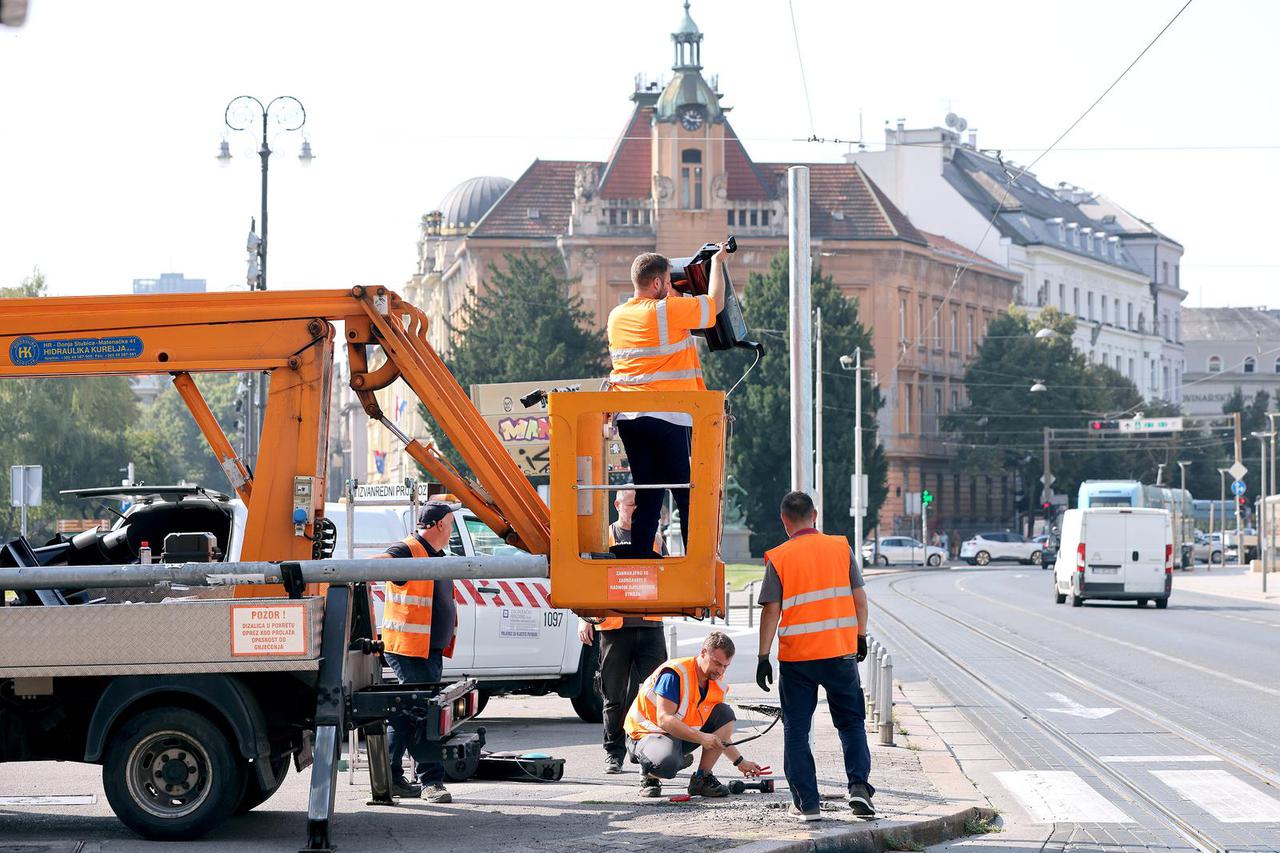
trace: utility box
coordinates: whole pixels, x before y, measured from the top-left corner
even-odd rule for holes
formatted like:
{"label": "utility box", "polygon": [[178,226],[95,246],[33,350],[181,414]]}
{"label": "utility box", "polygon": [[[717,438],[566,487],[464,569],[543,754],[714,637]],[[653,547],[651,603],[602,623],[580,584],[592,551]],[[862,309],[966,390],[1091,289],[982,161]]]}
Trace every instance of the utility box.
{"label": "utility box", "polygon": [[164,540],[161,560],[166,563],[193,562],[215,562],[221,557],[215,535],[207,532],[176,532],[167,534]]}

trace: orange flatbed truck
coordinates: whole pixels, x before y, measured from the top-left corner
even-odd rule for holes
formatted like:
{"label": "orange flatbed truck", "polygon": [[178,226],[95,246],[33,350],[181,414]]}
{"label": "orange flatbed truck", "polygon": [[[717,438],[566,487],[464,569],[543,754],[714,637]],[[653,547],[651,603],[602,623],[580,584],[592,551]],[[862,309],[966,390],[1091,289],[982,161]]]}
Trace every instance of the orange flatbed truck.
{"label": "orange flatbed truck", "polygon": [[[402,440],[409,455],[506,542],[546,561],[553,605],[587,615],[724,615],[724,567],[718,556],[728,410],[723,392],[628,393],[628,411],[685,411],[694,418],[687,555],[665,559],[614,559],[605,546],[608,498],[604,459],[605,424],[618,399],[614,393],[551,393],[551,496],[548,510],[427,341],[428,318],[422,311],[381,286],[339,290],[6,299],[0,307],[0,378],[168,374],[235,490],[248,508],[240,560],[290,567],[291,586],[235,584],[235,597],[277,603],[318,596],[322,610],[341,605],[341,619],[322,615],[320,675],[329,666],[330,681],[311,685],[317,703],[289,724],[309,736],[282,738],[278,746],[253,751],[253,721],[240,737],[242,758],[272,764],[315,743],[307,850],[326,849],[342,731],[357,726],[379,738],[386,729],[373,695],[383,689],[365,662],[380,650],[367,625],[368,595],[363,583],[298,584],[326,576],[316,563],[301,574],[296,567],[325,554],[315,546],[318,525],[323,526],[328,430],[335,347],[346,346],[352,385],[367,413]],[[195,373],[261,371],[269,383],[258,459],[252,472],[238,456],[191,378]],[[75,744],[60,758],[102,763],[116,737],[137,737],[137,721],[166,700],[184,708],[193,701],[174,673],[152,672],[131,691],[123,688],[92,739]],[[400,378],[406,382],[459,452],[475,477],[465,477],[431,445],[404,435],[381,411],[373,393]],[[73,653],[36,677],[27,645],[4,643],[0,648],[0,693],[8,681],[40,698],[74,694],[82,682]],[[0,588],[20,589],[20,573],[48,564],[20,539],[0,568]],[[83,604],[57,608],[64,632],[105,619],[115,609],[169,605]],[[32,607],[2,607],[0,635],[32,618]],[[130,667],[97,661],[94,675],[119,685]],[[468,715],[467,689],[452,699],[450,727]],[[265,790],[280,780],[258,769],[257,782]],[[376,800],[385,783],[370,766]],[[237,796],[220,799],[242,809],[248,800]],[[374,349],[381,351],[380,367],[370,369]],[[183,768],[173,764],[162,771],[182,777]],[[163,830],[165,814],[148,819]],[[135,807],[149,806],[141,794]]]}

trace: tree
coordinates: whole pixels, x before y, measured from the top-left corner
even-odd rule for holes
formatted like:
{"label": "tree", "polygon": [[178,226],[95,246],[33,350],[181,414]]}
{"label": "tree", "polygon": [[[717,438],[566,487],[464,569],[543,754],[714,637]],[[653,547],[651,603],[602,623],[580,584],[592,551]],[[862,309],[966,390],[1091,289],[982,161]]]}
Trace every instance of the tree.
{"label": "tree", "polygon": [[[128,431],[127,443],[137,479],[152,485],[185,481],[221,491],[230,491],[230,484],[185,403],[173,386],[164,389],[149,406],[145,407],[140,418]],[[240,434],[237,407],[239,374],[198,374],[193,377],[203,397],[233,446],[238,444]]]}
{"label": "tree", "polygon": [[[1270,406],[1271,395],[1264,389],[1257,390],[1252,400],[1246,399],[1240,386],[1235,386],[1232,395],[1223,403],[1223,413],[1229,415],[1237,412],[1241,413],[1242,461],[1250,470],[1251,475],[1246,478],[1246,500],[1249,506],[1257,498],[1260,479],[1258,469],[1261,453],[1261,439],[1252,438],[1251,433],[1268,431],[1270,427],[1266,413]],[[1221,453],[1222,467],[1228,467],[1234,460],[1234,436],[1230,433],[1224,441],[1224,445]]]}
{"label": "tree", "polygon": [[[523,253],[504,255],[505,270],[490,264],[488,278],[463,314],[464,322],[451,329],[453,347],[445,362],[464,390],[473,384],[535,380],[553,380],[606,375],[609,363],[604,335],[592,328],[590,315],[583,309],[581,298],[572,293],[576,280],[568,279],[559,256]],[[437,444],[455,466],[465,467],[445,435],[437,431]],[[432,421],[425,406],[419,404],[419,413],[428,424]]]}
{"label": "tree", "polygon": [[[731,473],[745,492],[741,505],[752,533],[751,548],[756,555],[786,539],[777,508],[790,483],[790,455],[784,450],[790,430],[790,366],[785,332],[774,331],[759,364],[730,397],[733,417],[729,465]],[[826,533],[852,536],[854,524],[848,514],[854,445],[853,424],[855,390],[852,373],[841,370],[839,358],[861,346],[865,366],[873,355],[870,337],[860,321],[857,302],[845,297],[830,278],[815,268],[812,278],[811,304],[823,312],[824,428],[824,518],[820,522]],[[766,274],[752,273],[741,297],[747,319],[755,331],[787,330],[789,310],[787,254],[774,257]],[[868,519],[875,518],[886,495],[887,460],[877,440],[876,415],[883,402],[877,389],[871,386],[869,369],[863,372],[863,432],[864,469],[870,484]],[[702,363],[708,387],[728,391],[747,370],[754,356],[741,349],[703,354]]]}

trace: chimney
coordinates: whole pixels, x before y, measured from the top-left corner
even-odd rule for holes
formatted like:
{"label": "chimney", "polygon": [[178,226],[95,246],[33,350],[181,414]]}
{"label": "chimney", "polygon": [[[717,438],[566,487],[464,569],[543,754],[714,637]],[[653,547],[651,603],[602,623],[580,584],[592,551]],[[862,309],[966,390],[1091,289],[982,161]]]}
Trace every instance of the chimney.
{"label": "chimney", "polygon": [[976,150],[977,146],[977,130],[976,128],[968,130],[968,146],[972,149]]}

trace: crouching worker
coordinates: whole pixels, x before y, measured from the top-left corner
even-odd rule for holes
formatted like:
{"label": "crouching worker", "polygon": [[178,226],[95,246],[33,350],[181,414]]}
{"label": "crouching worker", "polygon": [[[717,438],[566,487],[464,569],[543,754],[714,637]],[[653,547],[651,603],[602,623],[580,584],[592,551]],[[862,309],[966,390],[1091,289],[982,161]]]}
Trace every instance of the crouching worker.
{"label": "crouching worker", "polygon": [[701,746],[699,765],[688,785],[688,794],[708,797],[726,797],[730,790],[715,777],[712,768],[723,754],[745,776],[760,776],[770,770],[745,759],[731,743],[736,718],[732,708],[724,702],[728,687],[722,680],[735,652],[734,644],[726,634],[717,631],[709,634],[697,656],[668,660],[656,669],[642,684],[625,720],[628,752],[633,762],[640,764],[642,773],[640,796],[661,797],[661,779],[673,779],[678,771],[691,765],[694,751]]}

